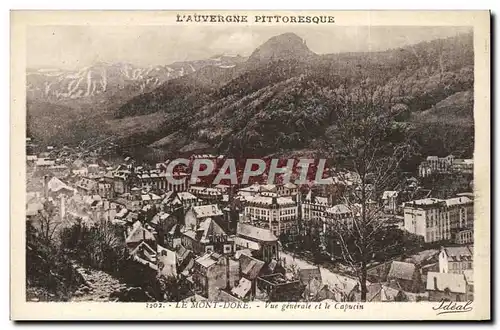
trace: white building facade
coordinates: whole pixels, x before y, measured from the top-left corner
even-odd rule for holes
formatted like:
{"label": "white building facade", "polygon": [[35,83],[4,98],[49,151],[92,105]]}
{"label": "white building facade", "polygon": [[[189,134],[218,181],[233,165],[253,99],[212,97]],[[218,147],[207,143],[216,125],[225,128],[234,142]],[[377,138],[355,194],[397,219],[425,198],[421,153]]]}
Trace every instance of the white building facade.
{"label": "white building facade", "polygon": [[286,197],[278,197],[276,193],[262,193],[253,197],[247,197],[247,201],[244,210],[244,217],[256,225],[270,230],[275,236],[279,236],[281,234],[296,234],[298,217],[298,208],[297,204],[292,198]]}
{"label": "white building facade", "polygon": [[428,198],[405,203],[404,210],[404,228],[409,232],[423,237],[425,242],[428,243],[454,239],[454,235],[466,228],[472,228],[473,224],[473,201],[467,197],[458,197],[445,200],[433,198]]}

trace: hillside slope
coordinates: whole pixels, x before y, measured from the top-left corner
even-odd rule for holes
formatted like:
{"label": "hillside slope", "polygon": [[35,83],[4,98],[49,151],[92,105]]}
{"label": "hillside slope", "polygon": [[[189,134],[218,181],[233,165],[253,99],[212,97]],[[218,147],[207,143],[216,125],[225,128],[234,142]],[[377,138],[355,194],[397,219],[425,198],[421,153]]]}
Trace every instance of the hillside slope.
{"label": "hillside slope", "polygon": [[[136,95],[108,115],[106,123],[107,131],[129,152],[134,152],[139,156],[153,155],[157,157],[172,156],[191,151],[212,151],[238,156],[259,156],[292,152],[296,150],[313,151],[319,148],[327,127],[335,126],[336,117],[332,110],[336,91],[361,87],[375,87],[391,95],[391,104],[407,109],[398,120],[412,123],[417,130],[422,154],[445,154],[458,152],[457,156],[470,156],[473,149],[472,97],[474,80],[474,63],[472,35],[466,34],[451,38],[436,40],[382,52],[318,55],[309,50],[303,39],[288,33],[274,37],[256,49],[246,62],[242,61],[230,66],[208,66],[187,75],[164,82],[152,91]],[[456,125],[467,126],[467,130],[457,130]]]}
{"label": "hillside slope", "polygon": [[[210,150],[242,156],[281,153],[296,149],[314,149],[324,134],[326,127],[335,123],[335,114],[330,112],[329,102],[334,102],[330,95],[338,88],[350,88],[358,86],[376,86],[393,94],[392,102],[406,107],[409,111],[400,119],[415,123],[418,130],[423,118],[442,118],[439,111],[449,111],[449,120],[446,125],[435,130],[421,130],[423,142],[428,134],[441,134],[440,129],[451,130],[456,124],[473,126],[471,96],[473,84],[473,58],[472,35],[466,35],[433,41],[384,52],[337,54],[319,56],[304,50],[305,45],[301,39],[286,34],[274,38],[257,49],[247,62],[236,67],[216,83],[201,83],[192,75],[168,82],[152,93],[139,96],[123,106],[119,111],[124,114],[135,108],[147,114],[159,111],[166,114],[164,124],[155,132],[149,131],[145,144],[150,144],[149,149],[160,149],[168,153],[177,152],[190,145],[203,146]],[[457,145],[441,142],[431,150],[439,153],[454,152]],[[463,139],[456,140],[466,143],[463,153],[468,154],[473,142],[473,133],[466,131]],[[137,116],[135,120],[147,121],[149,117]],[[423,144],[422,154],[428,152]]]}

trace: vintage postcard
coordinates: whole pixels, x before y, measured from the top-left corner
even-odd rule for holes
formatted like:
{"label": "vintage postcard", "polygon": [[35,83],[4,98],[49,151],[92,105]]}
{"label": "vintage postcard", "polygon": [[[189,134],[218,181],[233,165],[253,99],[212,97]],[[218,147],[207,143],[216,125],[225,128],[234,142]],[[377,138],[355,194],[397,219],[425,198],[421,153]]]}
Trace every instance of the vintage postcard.
{"label": "vintage postcard", "polygon": [[490,13],[486,11],[201,11],[12,11],[11,16],[11,318],[15,320],[490,320]]}

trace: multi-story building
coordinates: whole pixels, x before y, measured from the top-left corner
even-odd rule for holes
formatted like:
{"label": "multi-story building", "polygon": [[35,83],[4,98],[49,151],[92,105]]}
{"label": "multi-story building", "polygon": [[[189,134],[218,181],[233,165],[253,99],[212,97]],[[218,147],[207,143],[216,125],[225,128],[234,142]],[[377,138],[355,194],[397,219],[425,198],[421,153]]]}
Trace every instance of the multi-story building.
{"label": "multi-story building", "polygon": [[399,192],[397,191],[384,191],[382,198],[383,205],[384,207],[384,211],[390,213],[396,213],[398,209],[399,204],[398,202]]}
{"label": "multi-story building", "polygon": [[310,191],[301,201],[301,209],[302,219],[305,224],[309,219],[317,218],[324,218],[324,212],[331,206],[327,197],[316,196],[313,192],[314,191]]}
{"label": "multi-story building", "polygon": [[208,187],[198,186],[190,186],[189,191],[192,194],[201,199],[211,203],[216,203],[222,201],[223,197],[223,193],[220,189]]}
{"label": "multi-story building", "polygon": [[277,237],[270,232],[270,230],[261,228],[247,224],[241,223],[237,223],[237,234],[235,238],[235,241],[237,249],[249,249],[252,253],[253,256],[265,262],[271,262],[271,260],[279,260],[279,242]]}
{"label": "multi-story building", "polygon": [[473,166],[474,164],[473,159],[455,159],[454,155],[450,155],[442,158],[435,156],[428,156],[426,160],[421,163],[419,167],[419,173],[420,177],[425,177],[437,173],[452,173],[473,174]]}
{"label": "multi-story building", "polygon": [[447,209],[451,224],[451,228],[454,235],[456,231],[466,228],[472,228],[474,220],[474,205],[473,200],[464,196],[452,198],[445,200],[446,202]]}
{"label": "multi-story building", "polygon": [[187,179],[187,174],[179,173],[174,175],[174,179],[178,180],[182,180],[182,182],[174,183],[169,180],[170,173],[166,173],[165,171],[155,170],[148,171],[144,171],[137,173],[137,179],[139,186],[144,189],[156,189],[168,191],[188,191],[189,183]]}
{"label": "multi-story building", "polygon": [[237,195],[242,196],[254,196],[258,195],[261,191],[262,187],[260,184],[256,183],[253,184],[249,186],[245,187],[244,187],[238,190]]}
{"label": "multi-story building", "polygon": [[468,270],[472,270],[473,264],[473,246],[456,246],[452,247],[443,247],[440,252],[439,257],[439,273],[445,273],[464,274],[464,271]]}
{"label": "multi-story building", "polygon": [[178,209],[182,209],[182,215],[184,215],[188,209],[192,206],[201,205],[201,201],[194,195],[188,192],[179,192],[169,191],[164,195],[161,203],[163,208],[165,212],[173,212]]}
{"label": "multi-story building", "polygon": [[451,171],[454,172],[468,174],[473,174],[474,163],[473,159],[455,159],[452,164],[451,167]]}
{"label": "multi-story building", "polygon": [[297,195],[298,191],[298,186],[290,182],[289,183],[283,184],[278,184],[276,187],[276,188],[278,195],[285,197],[287,196],[291,197],[295,197]]}
{"label": "multi-story building", "polygon": [[113,198],[113,188],[112,184],[108,182],[104,179],[100,179],[97,184],[97,193],[102,197],[110,199]]}
{"label": "multi-story building", "polygon": [[184,221],[186,229],[190,229],[193,230],[198,227],[200,223],[204,220],[208,218],[217,219],[223,219],[223,213],[217,204],[213,204],[211,205],[197,205],[199,206],[192,205],[188,210],[185,215],[185,219]]}
{"label": "multi-story building", "polygon": [[121,170],[121,171],[113,173],[113,189],[114,193],[118,195],[122,194],[129,193],[131,188],[130,176],[131,172],[127,170]]}
{"label": "multi-story building", "polygon": [[222,255],[226,255],[233,254],[235,249],[233,238],[228,236],[222,227],[212,218],[205,218],[196,228],[188,229],[183,232],[181,240],[183,245],[198,255],[202,255],[206,253],[216,252]]}
{"label": "multi-story building", "polygon": [[301,234],[307,235],[310,234],[314,235],[323,230],[323,225],[325,218],[325,213],[328,208],[331,207],[328,198],[319,196],[317,196],[311,189],[306,196],[299,202],[301,214]]}
{"label": "multi-story building", "polygon": [[453,155],[449,155],[445,157],[429,156],[426,159],[429,164],[431,168],[434,172],[446,172],[450,169],[452,162],[453,164],[454,157]]}
{"label": "multi-story building", "polygon": [[283,274],[277,273],[276,274],[272,274],[258,277],[257,282],[257,287],[260,291],[264,292],[266,296],[268,301],[275,301],[280,302],[287,301],[299,301],[303,299],[302,295],[304,291],[305,287],[299,279],[290,279],[286,278]]}
{"label": "multi-story building", "polygon": [[[129,193],[134,186],[145,190],[149,190],[153,189],[157,190],[181,192],[182,191],[187,191],[189,187],[189,180],[187,180],[188,175],[182,172],[171,174],[161,170],[156,169],[154,170],[146,170],[135,168],[131,165],[127,165],[126,167],[122,166],[112,173],[113,181],[113,187],[114,193],[119,194]],[[169,180],[170,175],[176,180],[180,180],[180,182],[170,182],[174,180]],[[110,176],[110,174],[106,174],[106,176]]]}
{"label": "multi-story building", "polygon": [[444,200],[433,198],[429,198],[408,202],[404,204],[404,228],[409,232],[422,236],[425,242],[434,242],[444,240],[452,240],[457,232],[461,231],[465,228],[472,228],[473,224],[473,201],[467,197],[458,197]]}
{"label": "multi-story building", "polygon": [[205,254],[194,261],[192,278],[193,278],[195,292],[203,296],[209,300],[214,301],[218,295],[220,289],[225,289],[229,290],[238,284],[239,276],[239,263],[236,261],[213,252]]}
{"label": "multi-story building", "polygon": [[454,234],[454,242],[457,244],[461,245],[468,244],[472,244],[474,241],[474,230],[471,228],[464,228],[466,229],[457,230]]}
{"label": "multi-story building", "polygon": [[244,217],[256,225],[261,227],[270,229],[273,234],[277,236],[281,234],[287,234],[292,236],[297,233],[298,209],[297,203],[291,197],[280,197],[275,193],[262,193],[253,197],[247,195],[246,204],[244,210]]}
{"label": "multi-story building", "polygon": [[327,209],[325,212],[324,231],[327,232],[339,231],[339,225],[347,228],[351,228],[354,224],[354,215],[355,211],[354,208],[357,208],[357,204],[350,207],[345,204],[339,204]]}
{"label": "multi-story building", "polygon": [[469,292],[470,287],[466,281],[466,277],[462,274],[446,273],[428,272],[427,276],[426,289],[429,301],[437,302],[442,301],[451,301],[462,302],[467,301],[473,294],[473,292]]}

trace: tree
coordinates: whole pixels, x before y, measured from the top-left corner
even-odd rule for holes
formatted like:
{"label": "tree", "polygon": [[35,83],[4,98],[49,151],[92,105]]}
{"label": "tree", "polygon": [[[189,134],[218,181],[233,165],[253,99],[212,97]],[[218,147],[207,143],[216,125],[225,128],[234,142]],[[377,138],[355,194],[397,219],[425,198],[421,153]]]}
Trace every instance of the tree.
{"label": "tree", "polygon": [[406,126],[395,121],[400,109],[392,101],[392,92],[365,83],[358,87],[347,89],[343,87],[337,89],[330,94],[332,115],[336,124],[328,130],[326,150],[329,157],[340,170],[332,170],[332,173],[345,188],[342,194],[341,199],[349,217],[333,220],[330,228],[334,228],[332,233],[339,242],[342,258],[353,270],[360,283],[361,300],[366,301],[367,289],[366,285],[367,275],[367,267],[374,254],[377,241],[385,228],[383,209],[379,202],[382,191],[393,190],[398,184],[398,171],[400,163],[410,151],[412,147],[409,141],[410,132]]}
{"label": "tree", "polygon": [[74,287],[73,272],[69,261],[54,239],[54,231],[60,224],[54,220],[48,204],[46,208],[40,212],[38,221],[26,221],[26,293],[27,299],[35,298],[44,301],[63,301],[68,299]]}
{"label": "tree", "polygon": [[119,271],[127,257],[125,244],[123,236],[122,230],[118,227],[109,222],[101,222],[94,224],[87,224],[78,219],[73,226],[66,228],[60,232],[61,247],[69,251],[70,255],[79,262],[85,265],[99,269],[115,273]]}
{"label": "tree", "polygon": [[190,293],[190,289],[180,277],[172,276],[167,276],[161,275],[156,278],[159,284],[160,291],[163,295],[164,301],[171,302],[176,302],[188,297]]}
{"label": "tree", "polygon": [[43,205],[43,209],[39,211],[36,217],[35,224],[38,228],[38,233],[41,240],[48,244],[52,243],[54,238],[55,233],[58,228],[61,224],[60,219],[57,219],[56,210],[55,206],[51,202],[45,201]]}

